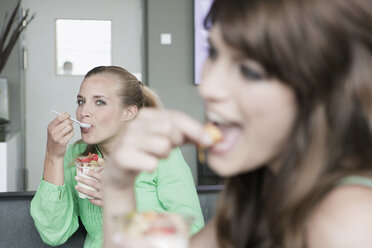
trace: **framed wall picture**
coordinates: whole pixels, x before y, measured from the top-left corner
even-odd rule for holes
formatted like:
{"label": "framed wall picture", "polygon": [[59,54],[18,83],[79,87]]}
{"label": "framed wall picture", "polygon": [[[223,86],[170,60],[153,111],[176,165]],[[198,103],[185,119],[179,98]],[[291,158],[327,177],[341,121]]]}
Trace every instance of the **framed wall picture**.
{"label": "framed wall picture", "polygon": [[208,37],[208,30],[204,26],[204,20],[210,9],[213,0],[194,0],[194,84],[196,85],[200,84],[201,78],[201,73],[204,62],[208,55],[208,49],[209,47],[207,39]]}

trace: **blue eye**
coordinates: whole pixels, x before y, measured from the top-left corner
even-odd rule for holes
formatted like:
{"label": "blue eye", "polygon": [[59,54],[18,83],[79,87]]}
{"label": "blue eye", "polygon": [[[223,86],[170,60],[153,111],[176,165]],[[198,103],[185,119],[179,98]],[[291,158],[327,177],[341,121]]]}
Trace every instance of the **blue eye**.
{"label": "blue eye", "polygon": [[241,65],[240,67],[240,71],[243,76],[244,77],[251,80],[261,80],[265,77],[262,73],[250,68],[250,67],[245,65]]}
{"label": "blue eye", "polygon": [[97,100],[96,103],[98,105],[106,105],[105,101],[101,100]]}
{"label": "blue eye", "polygon": [[81,105],[85,103],[85,101],[80,99],[78,99],[77,102],[78,105]]}

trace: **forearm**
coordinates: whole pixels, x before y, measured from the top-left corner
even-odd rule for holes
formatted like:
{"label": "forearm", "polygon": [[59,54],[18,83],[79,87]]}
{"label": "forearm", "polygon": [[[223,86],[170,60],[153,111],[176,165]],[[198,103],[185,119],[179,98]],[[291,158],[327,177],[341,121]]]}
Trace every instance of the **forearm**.
{"label": "forearm", "polygon": [[64,183],[64,161],[63,157],[56,157],[51,155],[47,152],[45,157],[43,179],[48,182],[57,185],[62,186]]}
{"label": "forearm", "polygon": [[136,205],[133,187],[129,187],[125,189],[119,189],[115,187],[107,184],[104,188],[104,209],[103,207],[104,213],[104,247],[107,248],[116,247],[112,242],[112,235],[118,231],[116,220],[118,216],[122,216],[132,211],[136,210]]}

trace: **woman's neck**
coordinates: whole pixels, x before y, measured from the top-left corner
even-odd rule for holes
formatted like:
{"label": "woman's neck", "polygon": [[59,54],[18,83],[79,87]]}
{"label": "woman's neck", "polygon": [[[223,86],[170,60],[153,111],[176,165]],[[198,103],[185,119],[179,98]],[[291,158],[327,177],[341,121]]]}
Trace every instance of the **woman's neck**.
{"label": "woman's neck", "polygon": [[96,146],[99,150],[104,158],[108,158],[110,154],[110,152],[114,149],[116,145],[116,141],[118,140],[118,136],[116,135],[112,137],[102,142],[103,143],[96,144]]}

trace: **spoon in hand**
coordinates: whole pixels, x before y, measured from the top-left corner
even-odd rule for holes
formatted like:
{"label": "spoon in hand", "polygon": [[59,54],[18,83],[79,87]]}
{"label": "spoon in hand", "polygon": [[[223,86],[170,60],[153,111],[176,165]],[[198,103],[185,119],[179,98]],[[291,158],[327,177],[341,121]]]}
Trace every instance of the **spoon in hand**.
{"label": "spoon in hand", "polygon": [[[89,124],[83,123],[78,121],[78,120],[71,118],[68,119],[73,120],[71,121],[75,122],[80,125],[80,127],[85,128],[89,128],[92,126]],[[62,114],[54,110],[52,110],[50,111],[58,115],[60,115]]]}

